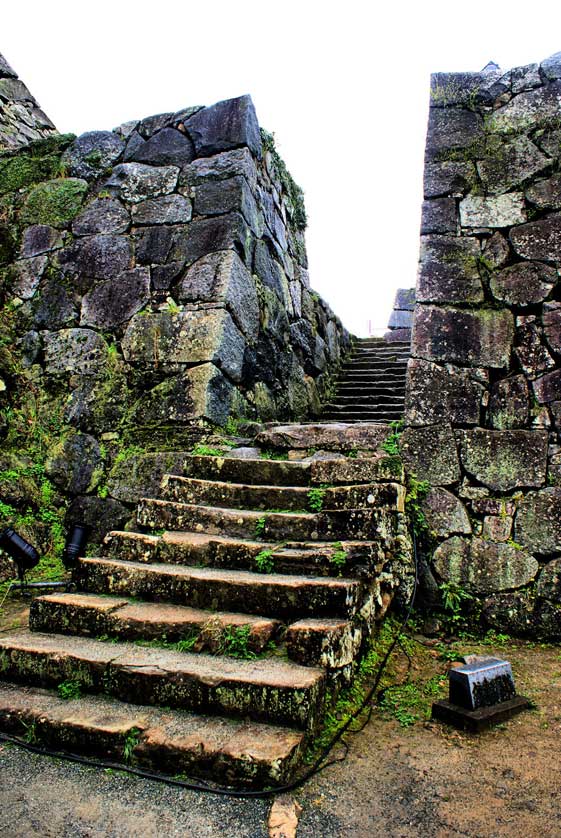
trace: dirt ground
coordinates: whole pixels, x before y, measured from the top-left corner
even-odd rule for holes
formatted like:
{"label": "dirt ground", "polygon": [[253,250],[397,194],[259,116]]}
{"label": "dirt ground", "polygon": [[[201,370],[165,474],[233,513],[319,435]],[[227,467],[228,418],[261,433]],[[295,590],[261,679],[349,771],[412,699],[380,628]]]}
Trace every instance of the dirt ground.
{"label": "dirt ground", "polygon": [[[296,838],[460,838],[561,838],[561,647],[536,645],[504,639],[494,647],[457,642],[456,650],[494,652],[512,662],[518,692],[531,698],[537,707],[483,734],[467,734],[421,719],[405,729],[391,713],[376,710],[368,726],[361,733],[347,737],[349,752],[345,761],[334,765],[293,794],[302,807]],[[193,838],[266,838],[270,801],[237,800],[170,788],[158,783],[34,755],[14,746],[0,744],[0,835],[9,838],[107,836],[114,838],[174,836]],[[411,666],[402,652],[391,671],[395,681],[406,677],[419,686],[446,672],[447,665],[430,645],[410,645]],[[13,601],[3,613],[4,630],[26,622],[26,613],[20,601]]]}

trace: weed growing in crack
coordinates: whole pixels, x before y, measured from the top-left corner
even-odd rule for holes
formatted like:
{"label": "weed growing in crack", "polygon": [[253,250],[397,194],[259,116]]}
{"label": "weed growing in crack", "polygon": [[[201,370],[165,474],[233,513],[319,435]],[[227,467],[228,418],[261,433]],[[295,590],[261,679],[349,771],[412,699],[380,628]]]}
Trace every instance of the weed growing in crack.
{"label": "weed growing in crack", "polygon": [[57,690],[59,697],[65,700],[73,700],[78,699],[82,696],[82,691],[80,682],[75,680],[67,680],[62,682],[57,686]]}

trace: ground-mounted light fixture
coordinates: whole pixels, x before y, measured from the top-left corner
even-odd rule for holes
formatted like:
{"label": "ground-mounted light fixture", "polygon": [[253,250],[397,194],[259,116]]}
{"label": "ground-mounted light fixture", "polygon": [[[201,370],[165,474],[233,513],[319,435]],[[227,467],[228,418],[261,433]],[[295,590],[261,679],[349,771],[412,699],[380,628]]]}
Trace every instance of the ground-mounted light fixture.
{"label": "ground-mounted light fixture", "polygon": [[23,538],[12,527],[7,527],[0,532],[0,547],[16,564],[20,581],[23,585],[24,581],[25,573],[39,563],[40,556],[36,548]]}
{"label": "ground-mounted light fixture", "polygon": [[62,557],[63,564],[67,570],[71,570],[76,566],[78,559],[83,553],[90,529],[88,525],[77,522],[69,525],[68,532]]}
{"label": "ground-mounted light fixture", "polygon": [[432,718],[466,730],[479,731],[497,723],[502,722],[530,706],[529,700],[521,695],[517,697],[510,662],[498,658],[473,655],[466,658],[466,664],[449,670],[449,699],[434,702],[432,708]]}

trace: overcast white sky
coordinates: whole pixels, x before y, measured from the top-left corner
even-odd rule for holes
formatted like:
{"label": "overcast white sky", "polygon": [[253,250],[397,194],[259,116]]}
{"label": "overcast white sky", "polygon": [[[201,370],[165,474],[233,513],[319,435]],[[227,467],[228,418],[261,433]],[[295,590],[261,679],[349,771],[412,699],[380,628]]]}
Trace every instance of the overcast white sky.
{"label": "overcast white sky", "polygon": [[109,128],[129,119],[251,93],[261,125],[275,133],[278,149],[305,192],[309,223],[307,236],[312,286],[329,302],[351,332],[366,335],[369,323],[383,329],[388,320],[396,288],[415,285],[424,145],[430,71],[480,70],[491,58],[505,69],[540,60],[561,49],[561,6],[557,0],[535,2],[475,0],[464,3],[434,0],[419,3],[312,0],[214,0],[207,2],[152,0],[41,1],[3,4],[0,49],[61,131],[81,132]]}

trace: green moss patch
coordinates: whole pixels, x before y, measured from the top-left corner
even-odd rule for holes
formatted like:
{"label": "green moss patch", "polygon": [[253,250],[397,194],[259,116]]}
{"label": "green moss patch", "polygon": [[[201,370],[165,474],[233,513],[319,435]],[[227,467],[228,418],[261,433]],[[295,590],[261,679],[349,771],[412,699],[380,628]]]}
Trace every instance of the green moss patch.
{"label": "green moss patch", "polygon": [[40,184],[33,188],[28,195],[21,215],[22,221],[28,224],[47,224],[58,228],[66,226],[77,214],[83,201],[87,188],[87,183],[81,179],[71,178],[57,178]]}

